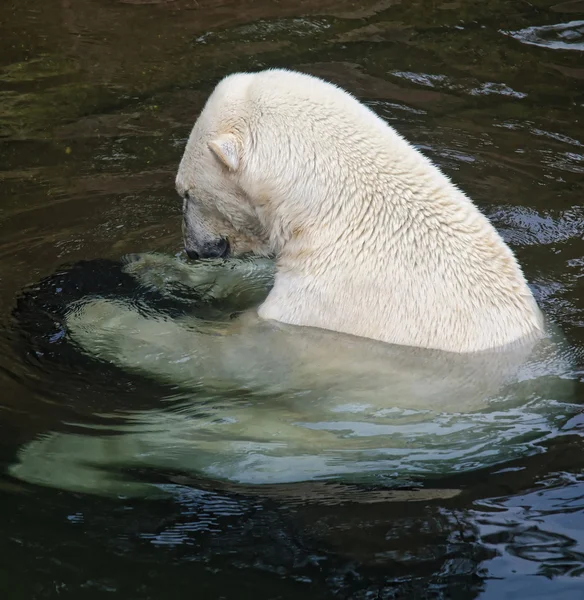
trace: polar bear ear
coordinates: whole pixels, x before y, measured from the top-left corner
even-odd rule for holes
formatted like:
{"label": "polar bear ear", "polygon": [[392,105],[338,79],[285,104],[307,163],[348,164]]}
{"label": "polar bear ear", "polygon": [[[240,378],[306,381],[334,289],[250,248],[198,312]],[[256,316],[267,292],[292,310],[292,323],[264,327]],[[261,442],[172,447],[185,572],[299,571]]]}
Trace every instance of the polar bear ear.
{"label": "polar bear ear", "polygon": [[223,134],[208,143],[210,149],[224,165],[228,167],[232,171],[236,171],[239,165],[239,144],[235,135],[229,133],[227,134]]}

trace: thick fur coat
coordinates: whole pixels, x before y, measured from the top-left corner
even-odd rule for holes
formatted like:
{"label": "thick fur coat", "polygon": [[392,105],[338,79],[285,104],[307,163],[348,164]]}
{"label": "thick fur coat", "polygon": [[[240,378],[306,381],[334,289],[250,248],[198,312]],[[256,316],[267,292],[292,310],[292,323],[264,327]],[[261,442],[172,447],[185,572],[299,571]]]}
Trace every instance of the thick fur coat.
{"label": "thick fur coat", "polygon": [[491,224],[466,195],[428,159],[376,115],[347,92],[312,76],[284,70],[270,70],[253,74],[235,74],[224,79],[213,92],[192,131],[176,179],[177,190],[184,199],[184,237],[190,255],[213,256],[251,252],[278,258],[274,287],[258,311],[261,318],[337,331],[391,343],[463,353],[504,347],[516,341],[537,339],[543,332],[543,319],[515,257]]}

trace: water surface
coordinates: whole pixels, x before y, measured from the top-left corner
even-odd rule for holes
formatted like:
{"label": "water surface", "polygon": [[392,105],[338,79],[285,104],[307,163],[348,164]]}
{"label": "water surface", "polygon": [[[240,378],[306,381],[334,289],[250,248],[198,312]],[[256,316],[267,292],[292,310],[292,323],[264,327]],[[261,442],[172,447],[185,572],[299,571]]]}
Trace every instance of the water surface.
{"label": "water surface", "polygon": [[[44,442],[48,461],[55,457],[46,438],[52,431],[80,438],[76,464],[99,437],[124,424],[129,411],[150,411],[177,391],[83,360],[73,352],[51,357],[35,355],[23,342],[13,311],[21,291],[68,265],[148,251],[174,254],[180,250],[180,203],[171,185],[186,137],[206,97],[220,77],[235,70],[285,66],[320,75],[352,91],[428,155],[473,197],[518,255],[542,308],[562,331],[576,357],[584,345],[582,322],[584,124],[582,2],[398,2],[247,2],[103,0],[28,0],[0,7],[0,281],[0,386],[0,457],[6,474],[0,482],[2,519],[0,591],[8,598],[181,598],[195,593],[205,598],[410,598],[581,598],[584,590],[582,418],[575,410],[532,448],[489,466],[482,464],[391,486],[392,472],[364,486],[319,481],[259,486],[161,464],[127,464],[120,481],[160,489],[162,498],[88,494],[56,480],[39,485],[8,475],[23,448]],[[571,404],[582,404],[581,363],[577,360],[561,376],[572,382]],[[89,288],[112,286],[105,267],[86,280]],[[36,332],[50,323],[39,314]]]}

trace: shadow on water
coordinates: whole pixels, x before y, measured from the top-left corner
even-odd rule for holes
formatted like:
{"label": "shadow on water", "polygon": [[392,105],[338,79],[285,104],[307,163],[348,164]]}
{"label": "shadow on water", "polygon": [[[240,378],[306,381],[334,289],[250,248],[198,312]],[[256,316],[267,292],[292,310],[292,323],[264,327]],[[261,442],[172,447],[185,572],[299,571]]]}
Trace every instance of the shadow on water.
{"label": "shadow on water", "polygon": [[[134,289],[128,280],[107,275],[123,254],[148,251],[175,253],[180,249],[180,204],[173,190],[173,177],[189,130],[214,82],[232,70],[285,66],[320,75],[349,89],[426,153],[474,198],[515,251],[544,311],[562,330],[577,357],[584,347],[584,240],[584,110],[583,25],[584,3],[498,0],[460,2],[379,0],[351,2],[197,0],[27,0],[0,6],[0,388],[0,461],[6,474],[0,481],[0,509],[2,516],[0,593],[7,598],[234,598],[483,598],[581,598],[584,591],[584,502],[582,416],[576,413],[554,437],[541,441],[539,453],[512,457],[503,464],[407,482],[393,490],[372,481],[363,486],[325,482],[257,486],[220,482],[178,469],[126,467],[123,478],[161,491],[151,498],[103,497],[26,483],[7,475],[21,448],[53,431],[75,432],[110,427],[117,410],[148,410],[177,390],[88,360],[60,343],[58,291],[29,324],[57,354],[43,357],[12,316],[22,291],[57,273],[66,265],[84,265],[88,293],[107,289],[128,298]],[[582,404],[582,366],[578,360],[565,376],[574,382],[573,404]],[[185,308],[152,290],[140,292],[169,312]]]}

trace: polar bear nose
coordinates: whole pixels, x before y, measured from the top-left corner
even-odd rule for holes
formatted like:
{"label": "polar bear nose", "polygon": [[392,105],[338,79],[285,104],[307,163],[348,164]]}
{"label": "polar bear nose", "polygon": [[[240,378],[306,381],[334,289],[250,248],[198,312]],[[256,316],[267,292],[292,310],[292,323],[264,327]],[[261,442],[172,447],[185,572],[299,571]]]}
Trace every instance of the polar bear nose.
{"label": "polar bear nose", "polygon": [[221,258],[226,256],[229,252],[229,243],[227,239],[221,238],[217,238],[217,239],[204,243],[196,250],[189,248],[185,249],[188,257],[191,259],[206,258]]}

